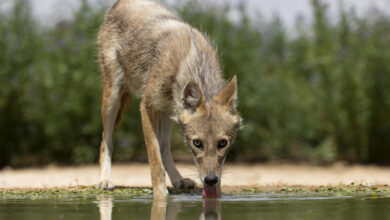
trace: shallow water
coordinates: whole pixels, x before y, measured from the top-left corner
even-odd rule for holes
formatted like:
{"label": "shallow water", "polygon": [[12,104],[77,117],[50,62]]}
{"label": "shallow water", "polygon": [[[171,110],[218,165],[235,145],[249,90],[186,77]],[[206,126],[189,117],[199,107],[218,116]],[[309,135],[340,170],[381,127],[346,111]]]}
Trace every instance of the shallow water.
{"label": "shallow water", "polygon": [[204,201],[200,196],[176,195],[171,197],[167,200],[153,200],[149,197],[128,199],[124,198],[115,198],[108,196],[90,199],[63,199],[49,200],[45,199],[29,200],[0,200],[0,220],[61,219],[100,219],[104,220],[115,219],[228,219],[313,219],[390,219],[390,199],[386,196],[338,196],[267,194],[259,194],[248,196],[225,196],[221,199]]}

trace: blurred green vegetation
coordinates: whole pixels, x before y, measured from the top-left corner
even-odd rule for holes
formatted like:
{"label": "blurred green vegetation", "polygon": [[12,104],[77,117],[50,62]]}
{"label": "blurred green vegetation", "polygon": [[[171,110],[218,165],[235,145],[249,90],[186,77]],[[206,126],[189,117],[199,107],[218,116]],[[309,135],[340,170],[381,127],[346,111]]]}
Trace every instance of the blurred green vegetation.
{"label": "blurred green vegetation", "polygon": [[[294,31],[288,31],[277,16],[261,23],[249,18],[244,5],[234,8],[228,7],[205,7],[198,3],[186,1],[175,8],[184,20],[210,35],[217,45],[227,79],[238,74],[239,90],[239,109],[244,119],[245,127],[240,133],[228,159],[239,161],[264,161],[276,159],[328,163],[339,160],[358,162],[390,163],[390,114],[390,17],[379,10],[359,17],[350,9],[339,10],[337,22],[330,21],[327,14],[326,5],[316,0],[311,0],[314,20],[309,26],[304,20],[297,19]],[[0,166],[23,166],[53,163],[64,164],[79,164],[97,162],[101,131],[100,105],[101,101],[101,77],[98,69],[96,37],[106,9],[93,7],[84,0],[71,20],[61,22],[54,26],[43,26],[35,21],[27,0],[16,0],[12,10],[0,13]],[[146,156],[139,116],[138,100],[134,98],[122,124],[115,134],[114,161],[145,160]],[[184,145],[179,131],[176,126],[172,139],[175,155],[180,158],[191,159]],[[233,22],[228,15],[234,9],[239,18]]]}

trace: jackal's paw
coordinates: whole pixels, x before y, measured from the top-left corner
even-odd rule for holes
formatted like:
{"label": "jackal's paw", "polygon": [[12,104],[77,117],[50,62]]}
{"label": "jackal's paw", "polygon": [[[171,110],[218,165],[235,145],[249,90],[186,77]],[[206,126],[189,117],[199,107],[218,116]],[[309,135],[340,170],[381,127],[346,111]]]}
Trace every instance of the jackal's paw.
{"label": "jackal's paw", "polygon": [[195,186],[196,185],[194,181],[188,178],[184,178],[180,180],[173,183],[173,186],[177,189],[193,189]]}
{"label": "jackal's paw", "polygon": [[111,181],[101,181],[101,182],[97,184],[96,188],[100,189],[109,190],[114,189],[115,186],[114,185]]}

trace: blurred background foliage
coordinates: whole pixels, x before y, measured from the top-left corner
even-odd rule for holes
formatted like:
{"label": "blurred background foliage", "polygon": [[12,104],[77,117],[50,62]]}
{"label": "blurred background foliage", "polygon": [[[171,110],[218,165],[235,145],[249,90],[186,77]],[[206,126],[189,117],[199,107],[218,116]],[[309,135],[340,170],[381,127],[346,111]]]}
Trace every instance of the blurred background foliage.
{"label": "blurred background foliage", "polygon": [[[257,162],[273,160],[306,161],[326,164],[336,161],[385,164],[390,162],[390,16],[378,11],[358,17],[351,9],[341,9],[336,23],[329,20],[325,3],[317,0],[311,0],[314,21],[309,25],[298,18],[293,32],[288,30],[276,15],[272,20],[259,22],[250,18],[243,3],[237,7],[225,6],[204,7],[200,2],[186,1],[175,7],[176,12],[186,21],[210,35],[217,46],[227,80],[237,73],[239,85],[239,110],[244,118],[245,128],[241,131],[228,159],[232,161],[250,161]],[[102,82],[97,63],[96,37],[106,9],[93,7],[84,0],[71,20],[63,21],[54,26],[43,26],[35,21],[27,0],[16,0],[11,10],[0,13],[0,166],[16,167],[54,163],[59,164],[81,164],[97,162],[102,130],[100,112]],[[146,151],[144,146],[137,98],[133,100],[121,126],[115,133],[114,161],[120,162],[135,161],[146,161]],[[175,126],[172,138],[174,155],[178,160],[190,161],[191,157],[184,146],[179,129]],[[229,13],[233,10],[238,12],[238,19],[229,19]]]}

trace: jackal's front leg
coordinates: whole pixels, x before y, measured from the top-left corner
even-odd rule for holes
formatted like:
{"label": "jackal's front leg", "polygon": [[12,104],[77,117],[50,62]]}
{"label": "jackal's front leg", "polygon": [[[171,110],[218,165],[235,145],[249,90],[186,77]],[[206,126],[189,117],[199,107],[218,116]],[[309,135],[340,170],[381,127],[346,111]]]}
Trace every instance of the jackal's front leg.
{"label": "jackal's front leg", "polygon": [[175,188],[182,189],[191,189],[195,187],[195,182],[188,178],[183,178],[177,169],[172,158],[171,151],[170,136],[172,124],[171,116],[171,112],[164,112],[159,115],[160,118],[158,128],[159,128],[158,135],[159,143],[162,159],[163,164],[167,172],[172,184]]}
{"label": "jackal's front leg", "polygon": [[153,190],[154,197],[164,197],[168,195],[168,192],[166,187],[165,170],[162,162],[160,150],[159,142],[157,138],[159,134],[155,134],[158,132],[158,123],[159,117],[158,113],[153,112],[151,108],[146,106],[144,100],[141,104],[141,113],[143,130],[147,149],[149,165],[151,170],[151,176],[152,180]]}

